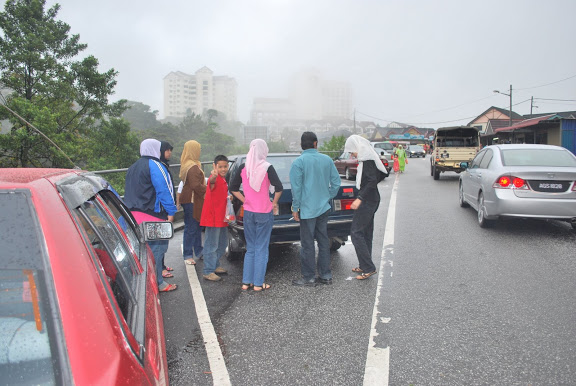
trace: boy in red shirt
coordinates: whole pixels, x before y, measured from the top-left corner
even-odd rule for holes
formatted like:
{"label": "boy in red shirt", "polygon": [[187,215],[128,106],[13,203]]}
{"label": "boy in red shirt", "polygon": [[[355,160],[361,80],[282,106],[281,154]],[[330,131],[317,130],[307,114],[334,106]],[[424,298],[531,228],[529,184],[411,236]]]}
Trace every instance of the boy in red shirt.
{"label": "boy in red shirt", "polygon": [[219,265],[220,257],[224,254],[228,244],[228,224],[225,220],[228,195],[228,186],[224,178],[229,169],[227,156],[219,155],[214,158],[213,168],[208,181],[201,218],[200,225],[205,227],[204,250],[203,248],[204,262],[203,276],[205,280],[218,281],[222,278],[216,274],[225,274],[228,272]]}

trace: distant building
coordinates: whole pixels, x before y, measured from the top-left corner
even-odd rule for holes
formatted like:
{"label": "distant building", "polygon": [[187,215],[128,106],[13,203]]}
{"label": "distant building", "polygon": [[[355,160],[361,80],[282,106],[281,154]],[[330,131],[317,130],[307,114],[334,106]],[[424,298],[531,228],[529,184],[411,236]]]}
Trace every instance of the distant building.
{"label": "distant building", "polygon": [[318,70],[313,69],[298,72],[290,82],[290,95],[286,98],[255,98],[252,107],[250,118],[250,125],[268,125],[273,132],[278,130],[297,121],[317,121],[322,127],[326,127],[329,122],[353,119],[353,92],[349,82],[328,80],[322,79]]}
{"label": "distant building", "polygon": [[164,77],[164,114],[166,118],[182,118],[193,113],[200,115],[209,109],[214,109],[225,114],[228,120],[237,121],[237,84],[234,78],[226,76],[214,76],[212,71],[207,67],[202,67],[193,75],[187,74],[181,71],[171,72]]}
{"label": "distant building", "polygon": [[268,126],[244,126],[243,130],[244,134],[243,143],[248,145],[254,139],[259,138],[264,140],[268,142],[270,140],[269,135]]}

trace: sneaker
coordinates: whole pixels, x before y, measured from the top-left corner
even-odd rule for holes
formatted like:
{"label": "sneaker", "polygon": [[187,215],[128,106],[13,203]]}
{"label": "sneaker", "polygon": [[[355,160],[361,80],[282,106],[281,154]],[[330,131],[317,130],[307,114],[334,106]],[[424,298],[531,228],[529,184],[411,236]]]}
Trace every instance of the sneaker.
{"label": "sneaker", "polygon": [[315,279],[314,278],[309,280],[303,279],[305,278],[299,278],[301,279],[296,279],[292,281],[292,285],[297,286],[308,286],[315,287],[316,285],[317,284]]}
{"label": "sneaker", "polygon": [[217,267],[214,272],[218,274],[227,274],[227,272],[224,268],[220,267]]}
{"label": "sneaker", "polygon": [[217,281],[221,280],[221,277],[217,275],[213,272],[207,275],[203,275],[204,279],[212,281]]}

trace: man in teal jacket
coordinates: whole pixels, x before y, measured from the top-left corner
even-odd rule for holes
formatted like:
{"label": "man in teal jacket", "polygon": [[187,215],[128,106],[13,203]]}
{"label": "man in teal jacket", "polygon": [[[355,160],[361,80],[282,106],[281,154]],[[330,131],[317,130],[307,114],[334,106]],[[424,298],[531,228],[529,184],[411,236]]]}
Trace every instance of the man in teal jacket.
{"label": "man in teal jacket", "polygon": [[[290,172],[290,180],[293,198],[292,209],[294,219],[300,222],[301,251],[300,253],[302,278],[293,280],[292,284],[298,286],[314,286],[318,284],[332,284],[332,274],[330,264],[330,242],[327,229],[328,215],[331,209],[330,200],[335,197],[341,184],[340,176],[331,158],[318,152],[317,148],[318,140],[316,134],[312,132],[303,132],[301,139],[301,146],[304,152],[292,164]],[[318,244],[318,259],[316,264],[314,238]]]}

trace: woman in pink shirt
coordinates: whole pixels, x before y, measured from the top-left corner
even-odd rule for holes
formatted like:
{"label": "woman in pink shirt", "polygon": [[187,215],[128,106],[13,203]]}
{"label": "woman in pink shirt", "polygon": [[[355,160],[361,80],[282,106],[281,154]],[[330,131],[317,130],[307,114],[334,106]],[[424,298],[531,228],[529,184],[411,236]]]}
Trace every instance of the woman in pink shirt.
{"label": "woman in pink shirt", "polygon": [[[259,292],[270,288],[270,285],[264,282],[269,254],[268,247],[273,224],[273,215],[278,212],[278,201],[282,193],[283,187],[273,166],[266,161],[268,150],[266,142],[261,139],[254,139],[250,145],[250,149],[247,155],[245,164],[241,165],[238,172],[234,175],[230,184],[230,192],[243,203],[244,211],[244,233],[246,241],[246,251],[244,262],[242,290],[247,290],[254,285],[253,291]],[[270,200],[270,193],[274,193],[273,200]],[[239,191],[241,183],[243,187],[243,193]]]}

